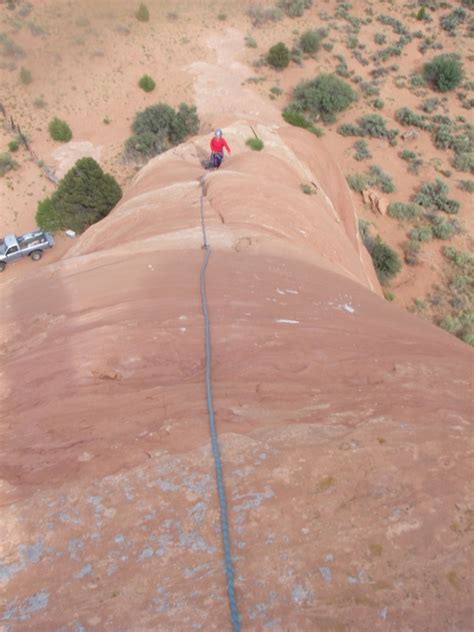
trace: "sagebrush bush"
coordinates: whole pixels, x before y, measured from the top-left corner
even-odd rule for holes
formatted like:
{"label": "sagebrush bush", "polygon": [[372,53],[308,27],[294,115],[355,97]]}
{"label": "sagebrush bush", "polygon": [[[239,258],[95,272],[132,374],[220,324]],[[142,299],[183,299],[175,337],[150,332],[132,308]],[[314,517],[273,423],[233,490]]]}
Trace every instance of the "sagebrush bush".
{"label": "sagebrush bush", "polygon": [[284,17],[282,10],[276,7],[263,8],[259,6],[254,5],[248,9],[247,14],[250,18],[253,26],[255,27],[259,27],[269,22],[276,22],[280,20]]}
{"label": "sagebrush bush", "polygon": [[411,220],[415,219],[419,217],[423,214],[423,207],[418,204],[412,203],[395,202],[391,202],[388,207],[387,211],[388,215],[396,219],[403,220]]}
{"label": "sagebrush bush", "polygon": [[150,92],[153,91],[156,85],[155,81],[153,79],[150,75],[146,74],[142,76],[138,82],[139,87],[146,92]]}
{"label": "sagebrush bush", "polygon": [[375,108],[379,110],[384,108],[384,102],[382,99],[378,98],[377,98],[370,102],[370,104]]}
{"label": "sagebrush bush", "polygon": [[421,103],[421,108],[424,112],[428,113],[432,113],[440,104],[440,99],[437,97],[430,97],[426,99]]}
{"label": "sagebrush bush", "polygon": [[441,239],[445,240],[450,238],[458,231],[456,226],[452,220],[447,220],[442,217],[437,215],[433,215],[430,220],[432,225],[431,227],[432,233],[437,239]]}
{"label": "sagebrush bush", "polygon": [[360,193],[367,188],[369,183],[368,178],[365,174],[355,173],[357,174],[351,174],[346,176],[346,180],[350,188],[355,191]]}
{"label": "sagebrush bush", "polygon": [[100,166],[93,158],[87,157],[77,161],[60,182],[57,188],[52,195],[39,203],[36,217],[37,225],[46,230],[56,231],[66,229],[71,229],[79,233],[83,232],[86,228],[106,216],[118,202],[122,196],[121,188],[112,176],[103,172]]}
{"label": "sagebrush bush", "polygon": [[444,182],[437,178],[435,181],[423,183],[413,198],[414,203],[424,207],[427,211],[442,211],[448,214],[454,214],[458,212],[460,204],[455,200],[447,198],[448,187]]}
{"label": "sagebrush bush", "polygon": [[351,123],[344,123],[337,127],[337,131],[340,135],[345,136],[364,136],[364,133],[361,127],[355,124]]}
{"label": "sagebrush bush", "polygon": [[435,57],[423,66],[423,74],[425,79],[436,90],[440,92],[446,92],[453,89],[459,85],[463,79],[464,74],[463,65],[457,54],[443,54]]}
{"label": "sagebrush bush", "polygon": [[380,115],[375,113],[372,113],[361,116],[357,121],[358,126],[362,131],[362,135],[365,136],[377,138],[386,138],[390,140],[394,139],[398,134],[398,130],[396,129],[389,130],[386,126],[385,119]]}
{"label": "sagebrush bush", "polygon": [[431,240],[433,236],[433,232],[431,226],[419,226],[414,228],[409,232],[409,236],[411,240],[419,241],[422,242]]}
{"label": "sagebrush bush", "polygon": [[461,180],[458,185],[461,190],[471,193],[474,193],[474,181],[472,180]]}
{"label": "sagebrush bush", "polygon": [[16,161],[12,158],[9,152],[0,152],[0,177],[5,175],[9,171],[14,169],[18,166]]}
{"label": "sagebrush bush", "polygon": [[144,3],[141,3],[138,8],[135,14],[135,15],[138,20],[142,22],[146,22],[150,20],[150,15],[149,11],[147,7]]}
{"label": "sagebrush bush", "polygon": [[257,48],[257,43],[256,39],[252,36],[251,35],[247,35],[245,38],[245,46],[251,48]]}
{"label": "sagebrush bush", "polygon": [[10,152],[16,152],[19,148],[19,143],[17,139],[14,139],[8,143],[8,148]]}
{"label": "sagebrush bush", "polygon": [[455,9],[451,12],[445,15],[440,18],[440,26],[445,30],[451,35],[455,35],[455,33],[459,25],[463,23],[466,20],[467,14],[465,10],[459,7]]}
{"label": "sagebrush bush", "polygon": [[300,37],[298,43],[300,49],[306,54],[312,55],[316,53],[320,48],[322,38],[320,30],[305,30]]}
{"label": "sagebrush bush", "polygon": [[421,249],[420,242],[416,240],[410,239],[402,244],[402,250],[403,248],[405,262],[409,265],[416,265],[418,262],[418,256]]}
{"label": "sagebrush bush", "polygon": [[51,138],[56,141],[63,142],[67,142],[71,140],[72,136],[72,132],[70,127],[67,122],[56,117],[49,122],[48,128]]}
{"label": "sagebrush bush", "polygon": [[286,68],[289,64],[290,60],[290,51],[286,45],[282,42],[279,42],[270,48],[267,54],[266,59],[269,65],[277,69],[282,69]]}
{"label": "sagebrush bush", "polygon": [[132,128],[134,135],[126,141],[126,151],[128,155],[150,157],[159,154],[182,142],[186,137],[197,133],[199,129],[199,120],[195,106],[190,106],[182,102],[176,111],[166,103],[160,103],[149,107],[136,115]]}
{"label": "sagebrush bush", "polygon": [[299,127],[306,129],[314,134],[318,137],[323,136],[324,132],[321,128],[315,127],[311,121],[310,121],[300,112],[295,111],[288,107],[283,110],[282,115],[285,121],[294,126]]}
{"label": "sagebrush bush", "polygon": [[372,165],[369,170],[369,184],[378,188],[384,193],[390,193],[395,191],[395,186],[391,177],[383,171],[380,167],[376,165]]}
{"label": "sagebrush bush", "polygon": [[294,90],[292,108],[307,113],[311,118],[316,119],[321,118],[325,123],[334,122],[336,114],[345,110],[357,99],[357,95],[349,84],[333,74],[326,74],[322,73],[312,80],[300,82]]}
{"label": "sagebrush bush", "polygon": [[401,158],[409,163],[408,171],[415,174],[418,174],[420,168],[423,164],[423,160],[414,152],[407,149],[403,149],[399,154],[400,158]]}
{"label": "sagebrush bush", "polygon": [[278,0],[277,5],[280,9],[284,11],[289,17],[299,17],[303,15],[304,11],[312,6],[313,0]]}
{"label": "sagebrush bush", "polygon": [[395,118],[400,124],[408,126],[415,126],[424,129],[430,129],[431,124],[425,115],[421,115],[414,112],[406,107],[402,107],[395,112]]}
{"label": "sagebrush bush", "polygon": [[474,173],[474,151],[469,152],[457,153],[454,158],[452,162],[453,167],[457,170],[467,172]]}
{"label": "sagebrush bush", "polygon": [[365,140],[360,139],[355,142],[353,146],[356,152],[354,156],[356,160],[360,161],[371,158],[372,156],[370,153],[367,143]]}
{"label": "sagebrush bush", "polygon": [[33,80],[32,78],[32,74],[30,70],[24,67],[22,67],[20,71],[20,80],[22,84],[27,85],[31,84]]}

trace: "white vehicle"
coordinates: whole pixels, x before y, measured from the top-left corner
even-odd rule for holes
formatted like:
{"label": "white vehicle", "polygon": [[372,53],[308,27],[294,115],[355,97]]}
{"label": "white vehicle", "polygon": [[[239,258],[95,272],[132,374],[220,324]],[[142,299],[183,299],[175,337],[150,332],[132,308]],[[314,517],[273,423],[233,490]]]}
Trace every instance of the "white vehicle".
{"label": "white vehicle", "polygon": [[0,272],[5,269],[7,262],[26,256],[30,256],[32,260],[37,261],[43,256],[43,251],[54,246],[55,242],[53,236],[49,233],[40,229],[35,230],[18,237],[12,234],[0,239]]}

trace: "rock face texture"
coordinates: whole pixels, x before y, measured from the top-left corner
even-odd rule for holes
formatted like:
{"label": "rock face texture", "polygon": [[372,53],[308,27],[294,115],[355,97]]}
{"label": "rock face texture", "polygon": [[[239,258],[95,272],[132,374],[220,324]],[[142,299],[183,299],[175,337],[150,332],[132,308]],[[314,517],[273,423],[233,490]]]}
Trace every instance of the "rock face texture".
{"label": "rock face texture", "polygon": [[[244,148],[249,125],[237,122],[224,131],[235,152],[219,171],[205,174],[203,206],[211,250],[207,286],[211,322],[215,409],[223,457],[242,629],[281,632],[337,630],[466,631],[472,627],[472,536],[474,512],[472,473],[472,351],[456,339],[385,302],[358,234],[347,185],[317,138],[296,129],[256,127],[266,146],[261,154]],[[198,138],[150,162],[135,178],[118,207],[106,219],[88,230],[62,261],[44,267],[20,281],[2,284],[1,377],[2,406],[0,460],[2,517],[1,610],[2,631],[230,631],[214,469],[210,450],[204,382],[204,343],[198,279],[202,260],[200,161],[206,155],[207,139]],[[317,193],[306,196],[299,186],[310,182]]]}

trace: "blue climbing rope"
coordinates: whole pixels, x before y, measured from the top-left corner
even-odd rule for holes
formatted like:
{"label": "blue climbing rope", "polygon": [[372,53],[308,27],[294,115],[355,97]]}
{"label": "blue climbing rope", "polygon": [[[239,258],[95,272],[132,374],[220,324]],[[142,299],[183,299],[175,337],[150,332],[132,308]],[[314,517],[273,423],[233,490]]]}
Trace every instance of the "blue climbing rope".
{"label": "blue climbing rope", "polygon": [[202,309],[204,318],[205,336],[205,353],[206,359],[205,376],[208,412],[211,440],[211,444],[215,467],[216,479],[220,510],[221,531],[223,544],[229,606],[233,632],[240,632],[241,628],[239,615],[235,593],[234,580],[234,571],[231,550],[228,511],[224,485],[223,471],[220,450],[218,442],[213,403],[211,369],[212,362],[210,328],[205,281],[206,277],[206,271],[211,251],[207,238],[204,216],[204,199],[205,195],[204,176],[200,179],[201,191],[200,209],[203,244],[205,254],[200,273],[200,285]]}

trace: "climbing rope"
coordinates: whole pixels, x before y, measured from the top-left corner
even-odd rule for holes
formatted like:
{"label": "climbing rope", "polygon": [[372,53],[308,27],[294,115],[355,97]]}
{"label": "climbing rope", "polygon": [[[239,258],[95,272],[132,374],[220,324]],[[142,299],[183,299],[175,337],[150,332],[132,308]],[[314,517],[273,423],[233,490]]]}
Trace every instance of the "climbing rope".
{"label": "climbing rope", "polygon": [[200,273],[200,285],[202,309],[204,318],[205,336],[205,353],[206,359],[205,376],[208,412],[211,440],[211,444],[215,468],[217,489],[219,498],[221,531],[223,544],[229,606],[233,632],[240,632],[241,628],[239,615],[235,593],[234,580],[234,571],[231,550],[228,511],[225,494],[222,463],[218,441],[213,403],[211,369],[212,358],[211,351],[210,325],[207,302],[205,279],[206,271],[211,251],[210,245],[208,244],[204,216],[204,201],[205,193],[203,176],[200,180],[201,189],[200,210],[203,241],[203,247],[205,254]]}

